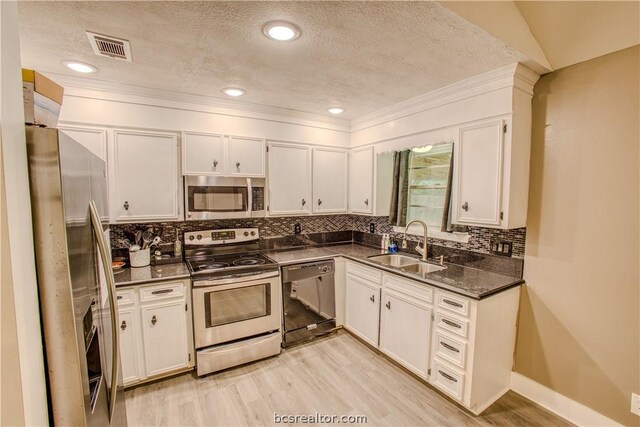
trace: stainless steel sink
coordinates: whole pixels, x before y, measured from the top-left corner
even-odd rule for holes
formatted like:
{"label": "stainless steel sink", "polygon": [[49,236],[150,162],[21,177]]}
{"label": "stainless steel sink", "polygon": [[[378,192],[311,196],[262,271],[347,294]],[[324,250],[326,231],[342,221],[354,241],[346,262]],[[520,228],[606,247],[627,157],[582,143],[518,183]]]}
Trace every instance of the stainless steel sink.
{"label": "stainless steel sink", "polygon": [[411,257],[397,254],[386,254],[384,255],[378,255],[369,257],[370,260],[381,264],[387,266],[401,268],[414,264],[418,264],[420,262],[415,258]]}
{"label": "stainless steel sink", "polygon": [[446,269],[446,267],[428,263],[424,262],[416,263],[399,267],[404,271],[410,273],[418,274],[424,277],[426,275],[433,272],[440,271]]}

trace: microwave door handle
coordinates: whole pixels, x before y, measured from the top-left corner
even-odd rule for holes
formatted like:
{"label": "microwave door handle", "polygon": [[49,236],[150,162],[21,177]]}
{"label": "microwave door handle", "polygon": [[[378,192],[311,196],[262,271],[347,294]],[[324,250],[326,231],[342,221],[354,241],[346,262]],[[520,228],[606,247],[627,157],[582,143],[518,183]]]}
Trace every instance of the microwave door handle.
{"label": "microwave door handle", "polygon": [[247,177],[247,202],[248,206],[247,217],[252,217],[253,205],[252,207],[253,201],[252,186],[251,179]]}
{"label": "microwave door handle", "polygon": [[111,323],[112,350],[111,363],[111,384],[109,404],[109,420],[113,419],[116,401],[116,396],[118,388],[119,370],[119,356],[120,352],[119,345],[119,334],[118,327],[119,321],[117,307],[117,301],[115,293],[115,281],[111,267],[111,259],[109,250],[102,231],[102,224],[93,199],[89,205],[90,209],[91,223],[97,243],[99,255],[102,262],[107,283]]}

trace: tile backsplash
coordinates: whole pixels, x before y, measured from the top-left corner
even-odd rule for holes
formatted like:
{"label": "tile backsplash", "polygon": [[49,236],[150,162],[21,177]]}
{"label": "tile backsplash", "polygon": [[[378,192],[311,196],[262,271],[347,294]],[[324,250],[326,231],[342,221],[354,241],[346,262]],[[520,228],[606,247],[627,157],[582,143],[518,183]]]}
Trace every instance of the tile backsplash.
{"label": "tile backsplash", "polygon": [[[369,234],[369,225],[374,222],[376,234],[388,233],[398,239],[402,238],[402,233],[394,233],[388,217],[379,217],[345,214],[334,215],[237,219],[173,222],[166,222],[123,224],[111,224],[111,244],[113,249],[123,249],[121,239],[125,238],[125,231],[142,230],[153,227],[160,233],[164,243],[169,243],[175,241],[177,232],[181,240],[184,232],[211,229],[247,227],[258,227],[262,239],[267,239],[294,235],[294,224],[300,224],[302,234],[344,231],[352,230]],[[430,244],[457,249],[486,254],[490,253],[489,248],[491,240],[507,240],[513,242],[512,257],[520,259],[524,258],[524,250],[526,234],[526,228],[507,230],[501,230],[479,227],[469,227],[470,238],[468,243],[462,243],[439,239],[428,238]],[[406,240],[415,241],[421,241],[421,236],[408,235]]]}

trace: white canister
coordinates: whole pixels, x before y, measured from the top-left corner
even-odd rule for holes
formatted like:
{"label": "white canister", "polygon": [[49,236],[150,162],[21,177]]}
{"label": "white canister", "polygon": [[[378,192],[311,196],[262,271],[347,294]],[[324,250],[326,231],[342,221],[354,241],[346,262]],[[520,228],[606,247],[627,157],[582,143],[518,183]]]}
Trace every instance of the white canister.
{"label": "white canister", "polygon": [[130,247],[129,255],[130,263],[131,267],[145,267],[150,265],[150,248],[135,250],[132,251]]}

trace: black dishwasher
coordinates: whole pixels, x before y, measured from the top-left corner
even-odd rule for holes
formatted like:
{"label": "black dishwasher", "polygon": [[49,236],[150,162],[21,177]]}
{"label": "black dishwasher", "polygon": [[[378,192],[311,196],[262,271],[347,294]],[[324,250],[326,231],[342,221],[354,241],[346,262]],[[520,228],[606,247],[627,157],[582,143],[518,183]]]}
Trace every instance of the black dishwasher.
{"label": "black dishwasher", "polygon": [[282,267],[283,293],[283,317],[284,331],[283,348],[293,344],[307,341],[331,332],[335,329],[335,290],[334,273],[335,269],[333,260],[324,260]]}

